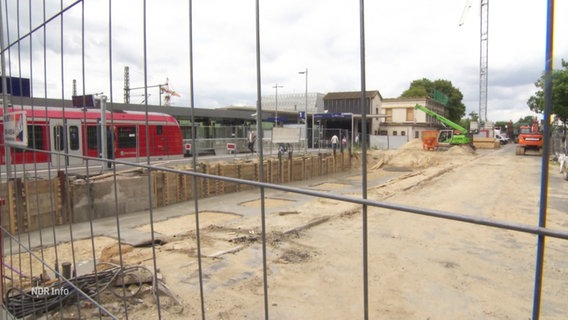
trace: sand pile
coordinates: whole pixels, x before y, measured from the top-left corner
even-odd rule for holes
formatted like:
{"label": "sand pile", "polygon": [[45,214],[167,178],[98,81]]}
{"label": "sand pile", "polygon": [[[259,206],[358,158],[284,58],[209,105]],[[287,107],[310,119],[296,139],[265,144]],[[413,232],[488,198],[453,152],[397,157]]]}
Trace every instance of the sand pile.
{"label": "sand pile", "polygon": [[428,151],[423,149],[421,140],[417,139],[413,139],[401,147],[397,150],[374,150],[369,153],[370,156],[369,165],[370,170],[377,170],[386,167],[399,167],[411,169],[421,169],[448,163],[452,163],[456,161],[461,161],[462,156],[468,156],[475,155],[475,151],[469,146],[452,146],[446,151]]}

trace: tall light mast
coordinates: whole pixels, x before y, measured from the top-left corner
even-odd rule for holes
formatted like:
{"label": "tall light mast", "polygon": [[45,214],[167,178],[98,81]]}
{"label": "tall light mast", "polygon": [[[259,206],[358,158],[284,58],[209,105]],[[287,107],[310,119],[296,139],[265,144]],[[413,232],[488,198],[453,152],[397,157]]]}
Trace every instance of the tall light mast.
{"label": "tall light mast", "polygon": [[480,0],[480,73],[479,96],[479,120],[484,123],[487,122],[487,110],[488,88],[488,31],[489,17],[488,19],[489,11],[489,0]]}
{"label": "tall light mast", "polygon": [[[488,87],[488,36],[489,26],[488,28],[489,20],[488,16],[489,14],[489,0],[480,0],[480,59],[479,104],[479,121],[483,123],[487,122],[487,109]],[[471,5],[471,0],[466,0],[466,4],[463,10],[459,25],[460,27],[464,24]]]}

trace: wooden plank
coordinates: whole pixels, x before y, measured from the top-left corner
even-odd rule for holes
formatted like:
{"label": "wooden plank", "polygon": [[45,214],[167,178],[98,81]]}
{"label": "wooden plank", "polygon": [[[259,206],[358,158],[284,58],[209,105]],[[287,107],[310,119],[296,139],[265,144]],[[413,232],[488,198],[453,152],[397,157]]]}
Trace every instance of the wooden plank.
{"label": "wooden plank", "polygon": [[56,211],[55,212],[55,217],[56,223],[63,224],[69,222],[69,219],[64,219],[63,214],[63,196],[61,192],[62,190],[60,185],[61,181],[55,177],[50,183],[52,187],[50,188],[55,192],[50,197],[53,201],[54,206]]}
{"label": "wooden plank", "polygon": [[30,199],[32,198],[31,193],[31,191],[29,185],[29,181],[25,180],[23,180],[23,194],[22,201],[23,199],[25,218],[27,222],[26,224],[27,228],[25,231],[29,231],[28,232],[33,230],[33,224],[30,209]]}
{"label": "wooden plank", "polygon": [[[220,166],[220,175],[225,177],[238,178],[238,165],[236,164],[224,164]],[[238,191],[238,184],[233,182],[231,182],[221,181],[220,184],[222,193],[230,193]]]}
{"label": "wooden plank", "polygon": [[9,181],[8,184],[8,200],[10,227],[10,231],[12,234],[16,234],[18,232],[16,216],[16,206],[17,206],[15,194],[15,188],[14,181]]}
{"label": "wooden plank", "polygon": [[294,158],[291,163],[292,165],[292,181],[299,181],[304,180],[304,172],[303,163],[304,163],[302,158]]}

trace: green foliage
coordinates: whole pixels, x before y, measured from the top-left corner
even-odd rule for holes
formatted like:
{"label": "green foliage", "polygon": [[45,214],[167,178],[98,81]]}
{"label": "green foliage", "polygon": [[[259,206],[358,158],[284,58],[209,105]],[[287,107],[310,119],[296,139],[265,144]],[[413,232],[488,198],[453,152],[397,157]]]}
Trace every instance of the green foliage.
{"label": "green foliage", "polygon": [[471,129],[470,127],[471,119],[469,118],[463,118],[457,123],[464,128]]}
{"label": "green foliage", "polygon": [[532,125],[533,122],[535,117],[530,115],[523,117],[519,119],[516,123],[516,126],[518,123],[519,127],[521,125]]}
{"label": "green foliage", "polygon": [[462,101],[463,99],[463,94],[456,88],[452,85],[451,81],[439,79],[434,81],[424,78],[422,79],[412,81],[409,88],[401,94],[400,98],[427,97],[432,97],[433,92],[436,90],[448,96],[448,101],[447,105],[448,113],[446,118],[454,122],[459,123],[466,110],[465,106]]}
{"label": "green foliage", "polygon": [[[402,97],[425,97],[429,96],[427,89],[423,86],[413,86],[411,83],[411,87],[404,92],[401,96]],[[414,80],[413,85],[415,81]]]}
{"label": "green foliage", "polygon": [[[568,119],[568,63],[562,58],[562,69],[553,70],[551,73],[552,85],[552,102],[553,108],[552,113],[556,114],[565,124]],[[531,110],[541,114],[544,110],[544,89],[545,75],[543,74],[535,83],[537,90],[535,94],[528,99],[527,104]]]}
{"label": "green foliage", "polygon": [[470,112],[469,116],[472,122],[473,121],[477,121],[479,120],[479,116],[478,113],[477,113],[473,111],[471,112]]}
{"label": "green foliage", "polygon": [[494,125],[495,127],[504,128],[509,125],[507,121],[496,121]]}

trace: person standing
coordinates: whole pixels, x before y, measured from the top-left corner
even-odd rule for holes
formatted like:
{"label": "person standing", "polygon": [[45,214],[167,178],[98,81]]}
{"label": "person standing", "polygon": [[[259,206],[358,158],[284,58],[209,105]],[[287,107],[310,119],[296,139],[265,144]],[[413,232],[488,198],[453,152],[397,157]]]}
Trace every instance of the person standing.
{"label": "person standing", "polygon": [[249,130],[248,139],[248,147],[252,154],[253,152],[254,154],[254,145],[256,140],[256,136],[254,132],[255,131]]}
{"label": "person standing", "polygon": [[334,156],[336,153],[337,145],[339,140],[338,136],[334,134],[331,139],[332,148]]}

